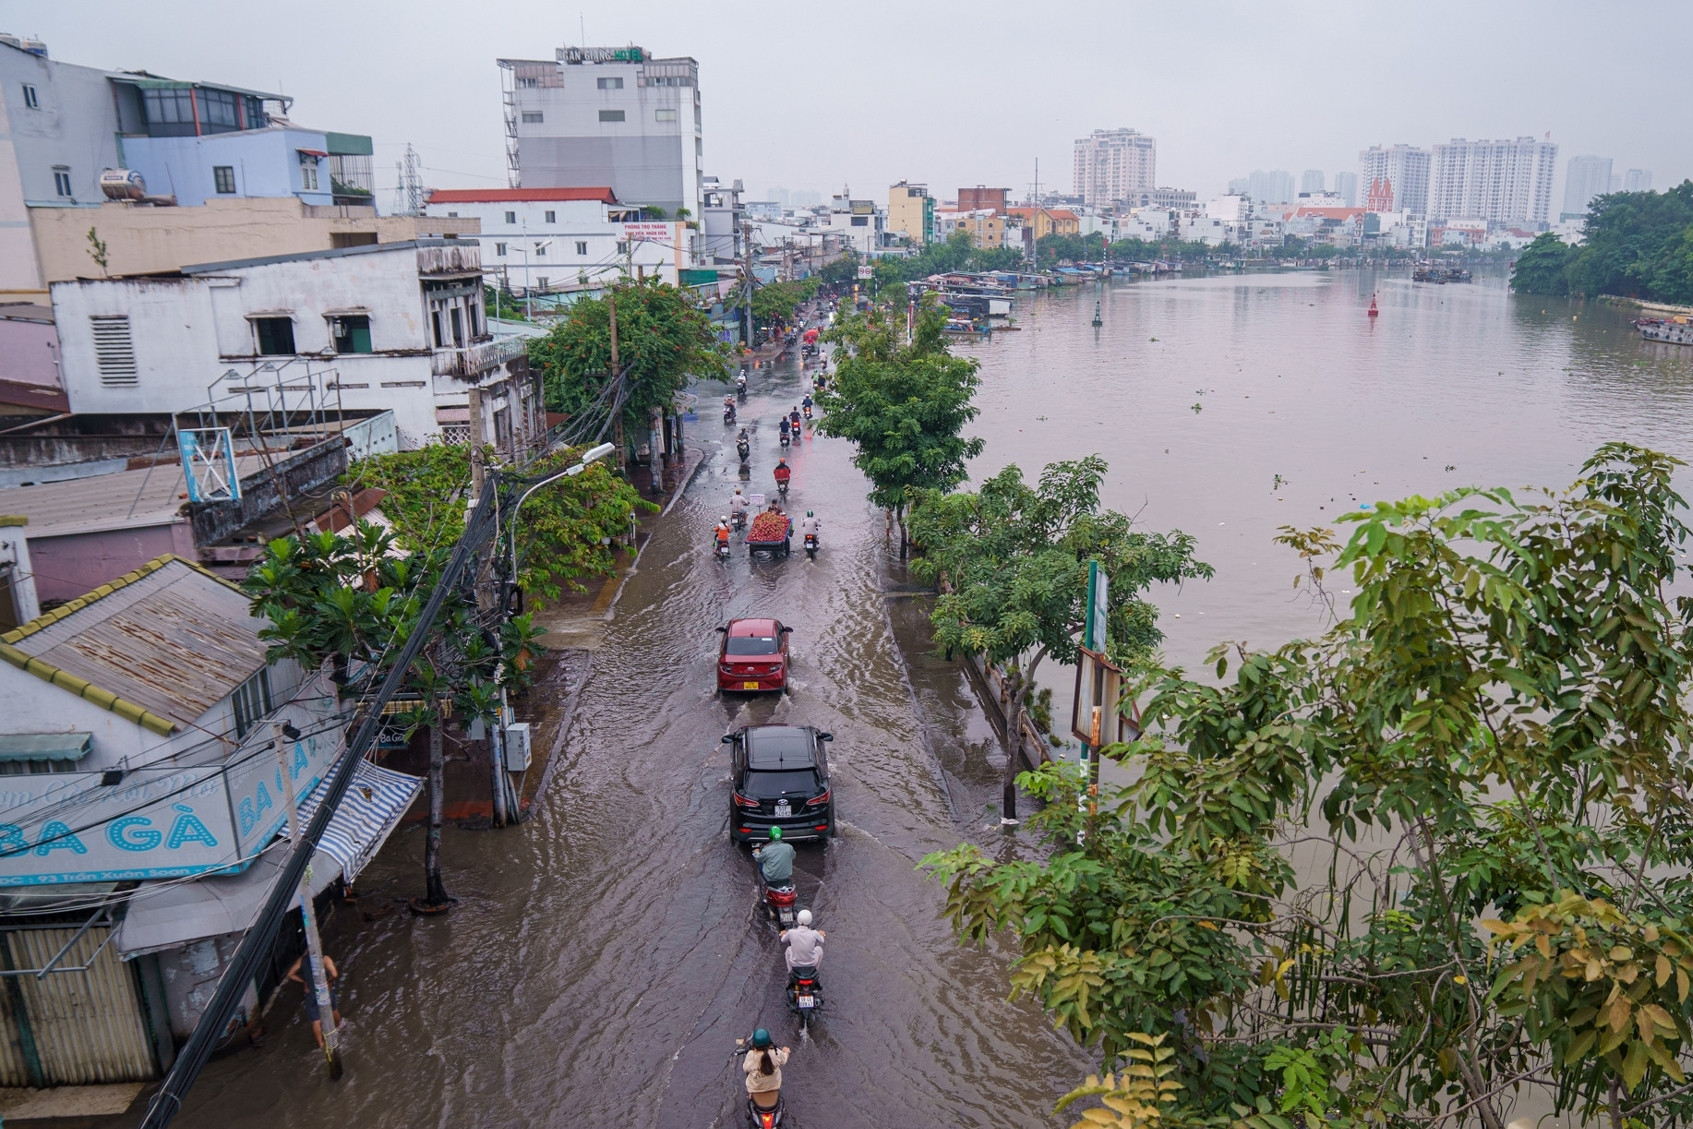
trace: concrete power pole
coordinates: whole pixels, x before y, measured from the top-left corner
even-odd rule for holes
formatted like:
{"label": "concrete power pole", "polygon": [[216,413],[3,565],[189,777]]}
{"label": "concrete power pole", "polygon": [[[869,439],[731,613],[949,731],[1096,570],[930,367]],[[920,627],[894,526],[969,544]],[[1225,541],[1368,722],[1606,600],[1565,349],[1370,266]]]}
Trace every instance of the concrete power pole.
{"label": "concrete power pole", "polygon": [[[625,441],[623,413],[617,392],[613,391],[611,399],[613,410],[613,441],[616,446],[618,461],[627,476],[628,465],[625,453]],[[614,289],[608,296],[612,380],[621,383],[622,375],[620,365]]]}
{"label": "concrete power pole", "polygon": [[[467,524],[471,513],[480,502],[486,478],[483,449],[485,441],[482,413],[482,389],[474,386],[468,390],[469,439],[472,482],[472,499],[467,511]],[[488,727],[487,743],[491,764],[492,825],[498,827],[507,824],[506,789],[503,777],[500,735],[503,715]],[[478,611],[484,614],[494,611],[495,599],[491,584],[481,583],[486,554],[479,550],[473,575],[477,578],[475,588]]]}
{"label": "concrete power pole", "polygon": [[[339,1050],[339,1033],[336,1026],[320,937],[311,894],[311,866],[309,861],[299,881],[298,896],[307,946],[306,957],[324,1040],[323,1046],[330,1078],[338,1081],[344,1072]],[[301,844],[303,831],[290,756],[290,742],[284,721],[272,720],[273,740],[287,806],[290,847],[297,850]]]}

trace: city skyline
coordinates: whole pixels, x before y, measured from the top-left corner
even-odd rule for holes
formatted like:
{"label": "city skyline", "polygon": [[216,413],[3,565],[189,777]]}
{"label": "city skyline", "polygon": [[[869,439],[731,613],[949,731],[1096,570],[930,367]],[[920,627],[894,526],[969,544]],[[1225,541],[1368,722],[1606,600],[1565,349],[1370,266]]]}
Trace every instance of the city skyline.
{"label": "city skyline", "polygon": [[[183,0],[177,21],[149,20],[146,10],[97,0],[70,8],[0,0],[0,30],[42,36],[56,59],[107,68],[132,68],[285,91],[296,100],[293,118],[306,126],[339,121],[376,139],[376,181],[388,202],[396,160],[410,141],[423,157],[425,181],[436,187],[495,186],[506,179],[497,58],[547,58],[560,46],[638,44],[660,56],[690,56],[700,62],[706,175],[742,180],[753,195],[774,184],[829,194],[847,182],[873,193],[904,177],[944,184],[1002,183],[1025,195],[1039,159],[1043,187],[1069,188],[1075,138],[1126,124],[1160,140],[1158,181],[1212,195],[1252,168],[1357,172],[1356,153],[1375,144],[1432,147],[1455,137],[1542,137],[1548,130],[1563,154],[1610,154],[1616,169],[1649,169],[1659,190],[1693,176],[1693,149],[1637,108],[1674,102],[1675,45],[1693,31],[1693,9],[1643,3],[1659,32],[1646,38],[1631,33],[1632,20],[1590,24],[1573,3],[1447,6],[1475,38],[1524,49],[1491,53],[1486,69],[1426,65],[1418,37],[1397,35],[1393,18],[1299,3],[1322,21],[1285,20],[1287,31],[1219,18],[1202,38],[1191,21],[1153,7],[1128,13],[1082,2],[1057,5],[1043,25],[1050,33],[1007,41],[988,19],[961,28],[943,13],[874,0],[849,24],[760,2],[746,6],[745,20],[726,23],[670,0],[624,5],[615,16],[514,0],[504,20],[466,24],[444,38],[405,16],[412,10],[387,2],[350,10],[311,0],[296,7],[298,17],[256,38],[213,18],[209,2]],[[992,114],[933,118],[933,101],[959,85],[979,61],[1009,52],[1030,68],[1110,75],[1105,83],[1047,83],[1046,93],[999,103]],[[1316,89],[1278,65],[1277,41],[1308,43],[1325,54],[1324,88],[1369,91],[1357,98],[1311,97]],[[1132,68],[1110,65],[1112,36],[1067,34],[1065,27],[1092,28],[1101,17],[1127,19],[1140,41],[1158,45]],[[1608,81],[1577,86],[1558,79],[1576,65]],[[747,25],[758,31],[757,65],[746,65]],[[777,88],[791,117],[772,119],[769,93]],[[884,128],[904,114],[935,128]],[[879,26],[902,26],[902,36],[880,36]],[[324,19],[334,19],[339,35],[323,36]],[[1200,46],[1207,52],[1204,68],[1190,65]],[[1553,199],[1563,200],[1563,158]]]}

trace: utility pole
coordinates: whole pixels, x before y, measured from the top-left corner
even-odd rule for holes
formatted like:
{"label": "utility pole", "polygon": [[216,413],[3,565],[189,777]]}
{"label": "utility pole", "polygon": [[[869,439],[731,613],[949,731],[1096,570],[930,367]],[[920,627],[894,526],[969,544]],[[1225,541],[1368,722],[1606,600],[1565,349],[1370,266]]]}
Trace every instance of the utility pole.
{"label": "utility pole", "polygon": [[[344,1073],[339,1051],[339,1039],[311,892],[311,865],[309,859],[299,881],[298,896],[307,946],[306,957],[323,1035],[323,1046],[330,1078],[338,1081]],[[289,749],[288,724],[279,720],[272,720],[273,741],[285,797],[290,847],[297,850],[303,833]]]}
{"label": "utility pole", "polygon": [[1031,218],[1032,226],[1032,239],[1031,244],[1033,248],[1032,263],[1034,271],[1038,273],[1038,248],[1040,207],[1038,161],[1038,157],[1034,161],[1033,206]]}
{"label": "utility pole", "polygon": [[743,222],[743,262],[745,273],[745,347],[750,350],[755,344],[752,304],[752,295],[755,282],[753,271],[752,252],[752,230],[750,222]]}
{"label": "utility pole", "polygon": [[[623,414],[619,399],[618,391],[614,389],[611,400],[613,407],[613,441],[616,445],[618,462],[628,474],[626,455]],[[618,335],[615,304],[615,287],[608,296],[610,334],[610,348],[612,377],[614,381],[621,382],[622,376],[619,359]]]}
{"label": "utility pole", "polygon": [[[482,416],[482,389],[474,385],[468,390],[469,435],[473,501],[469,509],[472,513],[481,499],[486,474],[483,449],[485,438]],[[493,826],[503,826],[506,822],[505,788],[499,736],[503,715],[488,731],[486,741],[491,763]],[[485,616],[494,610],[495,600],[491,585],[481,583],[485,554],[478,548],[473,575],[478,611]],[[466,526],[470,524],[470,513],[466,512]]]}

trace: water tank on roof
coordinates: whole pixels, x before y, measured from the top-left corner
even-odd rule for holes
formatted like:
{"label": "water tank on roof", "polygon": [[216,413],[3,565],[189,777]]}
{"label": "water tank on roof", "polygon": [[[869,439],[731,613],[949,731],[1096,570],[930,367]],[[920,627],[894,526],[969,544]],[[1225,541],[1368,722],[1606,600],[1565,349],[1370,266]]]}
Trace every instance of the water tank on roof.
{"label": "water tank on roof", "polygon": [[99,181],[102,190],[106,198],[114,200],[138,201],[146,196],[146,187],[142,175],[135,170],[106,168],[102,171]]}

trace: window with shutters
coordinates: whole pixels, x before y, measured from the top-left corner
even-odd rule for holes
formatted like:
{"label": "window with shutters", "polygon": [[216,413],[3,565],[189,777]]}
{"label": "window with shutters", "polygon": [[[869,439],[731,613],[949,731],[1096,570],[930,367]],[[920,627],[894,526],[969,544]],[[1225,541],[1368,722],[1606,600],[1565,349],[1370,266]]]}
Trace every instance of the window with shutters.
{"label": "window with shutters", "polygon": [[94,316],[90,318],[96,364],[101,384],[108,387],[134,387],[138,379],[129,319],[127,315],[116,316]]}
{"label": "window with shutters", "polygon": [[74,196],[69,166],[53,166],[53,176],[56,194],[64,199]]}
{"label": "window with shutters", "polygon": [[498,257],[505,257],[508,253],[507,248],[507,244],[503,242],[495,242],[495,255]]}
{"label": "window with shutters", "polygon": [[235,719],[237,741],[241,739],[269,714],[273,708],[267,668],[259,671],[238,687],[232,694],[232,702]]}

